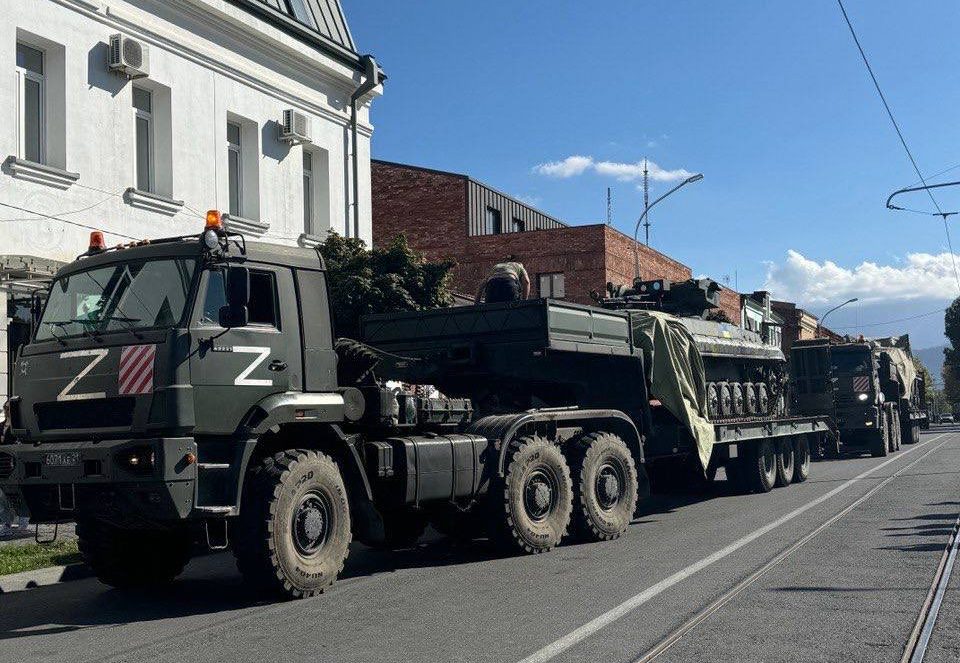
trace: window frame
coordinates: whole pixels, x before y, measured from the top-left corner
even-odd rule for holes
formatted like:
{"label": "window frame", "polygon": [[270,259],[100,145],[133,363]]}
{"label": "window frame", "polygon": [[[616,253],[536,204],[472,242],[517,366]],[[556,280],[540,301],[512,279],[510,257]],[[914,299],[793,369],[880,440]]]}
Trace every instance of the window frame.
{"label": "window frame", "polygon": [[[238,217],[243,217],[244,210],[243,159],[243,126],[238,122],[227,120],[227,148],[228,162],[227,166],[228,192],[228,200],[229,214]],[[237,174],[236,181],[237,189],[234,196],[230,190],[231,186],[230,170],[231,157],[235,155],[237,166]],[[237,133],[237,142],[233,143],[230,139],[230,126],[236,127]],[[234,210],[231,203],[234,198],[236,198],[236,209]]]}
{"label": "window frame", "polygon": [[314,159],[312,153],[304,149],[302,163],[303,175],[302,179],[304,190],[304,209],[303,213],[304,223],[304,232],[308,234],[314,233],[315,217],[315,188],[313,166]]}
{"label": "window frame", "polygon": [[[138,90],[148,95],[151,111],[145,111],[134,105],[135,163],[135,182],[137,189],[151,193],[156,193],[156,179],[154,127],[154,96],[152,90],[138,86],[132,86],[132,90]],[[147,133],[147,157],[146,161],[147,169],[147,188],[141,186],[139,169],[140,149],[137,125],[138,120],[146,121]]]}
{"label": "window frame", "polygon": [[524,220],[518,217],[514,216],[512,217],[511,230],[513,232],[519,232],[521,233],[526,231],[526,224]]}
{"label": "window frame", "polygon": [[487,205],[485,213],[485,226],[486,234],[493,235],[503,234],[503,218],[502,213],[499,209]]}
{"label": "window frame", "polygon": [[[546,272],[538,274],[538,293],[541,298],[562,299],[566,299],[565,276],[565,272]],[[559,296],[555,294],[556,289],[556,280],[558,276],[561,281],[562,292]],[[545,278],[549,285],[550,293],[545,293],[543,286]]]}
{"label": "window frame", "polygon": [[37,84],[39,88],[38,113],[37,119],[39,139],[37,163],[46,164],[47,141],[46,130],[46,82],[47,54],[45,50],[18,39],[16,45],[18,49],[22,47],[37,51],[41,56],[41,69],[44,73],[37,73],[15,64],[17,83],[18,151],[21,158],[30,161],[27,157],[26,140],[26,81],[29,80]]}
{"label": "window frame", "polygon": [[254,275],[265,276],[269,279],[272,291],[273,307],[273,323],[253,322],[252,320],[248,322],[248,327],[252,327],[257,329],[282,331],[282,322],[279,298],[278,281],[278,276],[276,270],[264,268],[262,269],[251,267],[249,271],[251,282],[250,296],[253,297],[253,288],[252,283]]}

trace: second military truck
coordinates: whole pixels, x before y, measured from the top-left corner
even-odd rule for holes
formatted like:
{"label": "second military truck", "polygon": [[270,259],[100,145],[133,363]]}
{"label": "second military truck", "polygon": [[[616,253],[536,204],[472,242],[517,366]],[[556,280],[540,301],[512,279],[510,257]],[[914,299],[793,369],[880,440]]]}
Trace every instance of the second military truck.
{"label": "second military truck", "polygon": [[118,587],[167,582],[179,574],[197,544],[232,549],[246,581],[287,597],[313,596],[331,585],[342,569],[352,539],[378,546],[404,546],[416,541],[429,521],[448,533],[484,534],[517,552],[547,552],[565,537],[598,541],[622,535],[647,489],[646,468],[653,459],[694,458],[701,474],[722,464],[743,490],[765,491],[808,476],[810,451],[827,429],[824,417],[790,418],[771,405],[712,422],[700,353],[688,329],[667,313],[613,310],[542,300],[376,316],[365,321],[363,341],[335,340],[324,263],[317,250],[246,242],[242,236],[226,232],[213,212],[203,233],[108,249],[97,232],[86,254],[57,272],[44,307],[37,306],[34,335],[18,356],[10,418],[16,442],[0,447],[0,489],[37,522],[76,520],[82,554],[102,581]]}

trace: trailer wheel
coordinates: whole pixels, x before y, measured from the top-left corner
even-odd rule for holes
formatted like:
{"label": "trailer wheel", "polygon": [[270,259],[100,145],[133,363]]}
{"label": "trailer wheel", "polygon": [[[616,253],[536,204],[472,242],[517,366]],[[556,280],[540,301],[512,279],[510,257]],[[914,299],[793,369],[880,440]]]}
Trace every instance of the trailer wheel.
{"label": "trailer wheel", "polygon": [[245,579],[257,588],[288,598],[302,598],[320,594],[333,583],[343,568],[351,538],[351,523],[347,493],[339,469],[334,461],[324,454],[310,450],[295,449],[278,453],[265,459],[247,478],[233,550],[238,566]]}
{"label": "trailer wheel", "polygon": [[503,547],[518,552],[537,554],[548,551],[557,545],[566,533],[571,520],[573,488],[569,467],[560,449],[550,441],[536,434],[511,442],[507,461],[505,477],[492,487],[490,497],[491,538]]}
{"label": "trailer wheel", "polygon": [[776,480],[775,485],[778,487],[784,487],[788,486],[792,483],[795,471],[794,447],[791,438],[785,438],[774,443],[776,450]]}
{"label": "trailer wheel", "polygon": [[874,439],[871,445],[871,457],[883,457],[888,454],[889,422],[887,413],[884,409],[880,416],[879,422],[881,429],[873,432]]}
{"label": "trailer wheel", "polygon": [[79,519],[76,525],[79,548],[84,560],[102,583],[118,588],[126,588],[159,586],[170,582],[181,573],[190,556],[191,542],[189,535],[183,531],[145,530],[124,530],[97,520]]}
{"label": "trailer wheel", "polygon": [[746,459],[747,465],[744,469],[746,473],[745,478],[748,487],[755,492],[769,492],[775,486],[777,479],[777,459],[778,453],[770,439],[762,439],[758,444],[753,454]]}
{"label": "trailer wheel", "polygon": [[897,411],[893,414],[895,421],[896,436],[895,439],[895,451],[899,451],[901,449],[904,432],[903,433],[902,423],[899,415],[899,411]]}
{"label": "trailer wheel", "polygon": [[806,435],[797,435],[793,442],[794,466],[793,482],[800,483],[804,481],[809,477],[811,462],[811,453],[808,436]]}
{"label": "trailer wheel", "polygon": [[597,432],[578,438],[571,446],[569,451],[572,479],[574,488],[572,529],[574,538],[583,541],[602,541],[616,539],[625,532],[631,521],[635,510],[639,491],[636,466],[629,448],[619,436],[604,432]]}

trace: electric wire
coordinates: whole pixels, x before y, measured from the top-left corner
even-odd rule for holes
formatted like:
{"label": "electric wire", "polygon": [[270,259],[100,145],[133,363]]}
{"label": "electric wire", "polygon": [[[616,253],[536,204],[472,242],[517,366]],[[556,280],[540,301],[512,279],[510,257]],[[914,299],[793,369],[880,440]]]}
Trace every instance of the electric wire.
{"label": "electric wire", "polygon": [[911,316],[885,321],[855,325],[837,326],[831,327],[832,329],[841,330],[871,327],[875,327],[898,323],[927,317],[938,314],[944,314],[947,308],[942,308],[936,310]]}
{"label": "electric wire", "polygon": [[[916,173],[924,187],[928,186],[926,179],[923,175],[911,151],[886,99],[844,6],[842,0],[837,0],[838,4],[848,28],[889,118]],[[958,291],[960,291],[960,271],[957,266],[956,257],[953,250],[952,241],[947,219],[931,191],[926,189],[928,195],[937,211],[943,218],[944,228],[951,256],[953,269]]]}
{"label": "electric wire", "polygon": [[113,231],[66,219],[27,208],[6,203],[0,202],[0,206],[12,209],[29,214],[37,215],[38,217],[57,221],[70,225],[94,231],[102,231],[106,233],[127,239],[138,241],[142,239],[114,231]]}

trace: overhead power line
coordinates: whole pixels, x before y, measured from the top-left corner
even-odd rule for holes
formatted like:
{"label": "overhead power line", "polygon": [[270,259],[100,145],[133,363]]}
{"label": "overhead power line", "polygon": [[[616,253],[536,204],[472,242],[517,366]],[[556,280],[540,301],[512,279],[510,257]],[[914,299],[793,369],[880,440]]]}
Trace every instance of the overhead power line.
{"label": "overhead power line", "polygon": [[[99,230],[109,234],[127,239],[139,241],[141,238],[130,236],[122,233],[116,232],[66,219],[27,208],[6,203],[0,202],[0,206],[31,214],[41,218],[58,221],[62,223],[90,230]],[[23,219],[8,219],[7,222],[20,221]]]}
{"label": "overhead power line", "polygon": [[839,6],[849,30],[889,118],[912,165],[914,170],[938,213],[942,217],[949,250],[951,255],[953,269],[958,290],[960,292],[960,274],[953,249],[952,242],[947,219],[930,189],[917,163],[893,114],[889,104],[881,88],[844,6],[842,0],[837,0]]}
{"label": "overhead power line", "polygon": [[890,320],[886,321],[855,325],[850,325],[835,327],[831,328],[839,330],[855,329],[871,327],[875,327],[904,322],[923,318],[938,314],[944,314],[946,310],[945,308],[935,310],[911,316]]}

